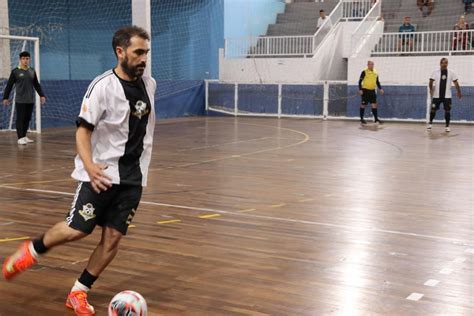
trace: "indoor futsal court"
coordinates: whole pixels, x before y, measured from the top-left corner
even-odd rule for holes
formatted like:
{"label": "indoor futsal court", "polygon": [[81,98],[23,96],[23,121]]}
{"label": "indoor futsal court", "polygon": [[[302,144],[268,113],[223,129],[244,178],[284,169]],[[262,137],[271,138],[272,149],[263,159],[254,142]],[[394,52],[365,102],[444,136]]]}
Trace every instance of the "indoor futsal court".
{"label": "indoor futsal court", "polygon": [[0,255],[0,316],[367,316],[474,316],[474,2],[470,0],[189,0],[0,0]]}
{"label": "indoor futsal court", "polygon": [[[149,188],[145,191],[139,210],[116,258],[95,288],[94,302],[98,314],[104,314],[109,300],[118,289],[134,288],[146,298],[152,315],[438,315],[470,315],[473,308],[472,180],[473,168],[472,126],[458,126],[450,135],[440,132],[427,133],[417,124],[390,124],[378,129],[362,129],[353,122],[240,118],[192,118],[161,122],[157,125]],[[34,146],[18,150],[13,136],[2,134],[1,141],[1,241],[0,256],[4,257],[18,246],[5,238],[27,238],[38,234],[64,216],[69,207],[77,183],[70,178],[71,160],[74,154],[73,128],[45,131]],[[29,315],[33,307],[36,315],[66,315],[62,302],[66,289],[58,285],[72,283],[97,239],[93,237],[55,249],[35,268],[11,283],[0,282],[2,315]],[[423,300],[413,301],[405,299],[414,292],[424,295]],[[40,306],[31,302],[41,297],[49,297]],[[426,287],[425,282],[439,282],[436,287]]]}

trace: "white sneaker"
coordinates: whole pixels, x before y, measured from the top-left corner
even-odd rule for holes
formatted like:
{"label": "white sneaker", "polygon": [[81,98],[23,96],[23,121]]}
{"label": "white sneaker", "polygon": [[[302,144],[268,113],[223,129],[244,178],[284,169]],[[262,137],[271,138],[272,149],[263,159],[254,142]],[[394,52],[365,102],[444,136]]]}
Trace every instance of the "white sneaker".
{"label": "white sneaker", "polygon": [[26,136],[25,138],[28,144],[29,143],[34,143],[34,140],[30,139]]}
{"label": "white sneaker", "polygon": [[446,127],[445,130],[446,132],[450,132],[450,127]]}
{"label": "white sneaker", "polygon": [[428,130],[431,130],[432,128],[432,124],[428,124],[427,127]]}
{"label": "white sneaker", "polygon": [[22,145],[26,145],[28,143],[26,139],[24,138],[26,137],[18,139],[17,144]]}

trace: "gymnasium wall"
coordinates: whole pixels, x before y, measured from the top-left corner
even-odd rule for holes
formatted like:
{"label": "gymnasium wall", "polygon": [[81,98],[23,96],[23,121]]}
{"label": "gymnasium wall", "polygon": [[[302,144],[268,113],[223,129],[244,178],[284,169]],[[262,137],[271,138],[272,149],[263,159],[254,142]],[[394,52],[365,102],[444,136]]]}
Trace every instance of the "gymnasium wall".
{"label": "gymnasium wall", "polygon": [[[111,45],[112,34],[121,26],[131,24],[131,0],[74,1],[70,0],[24,0],[9,2],[8,12],[11,35],[40,36],[41,78],[48,99],[43,111],[43,126],[56,125],[68,126],[73,124],[80,107],[81,101],[88,84],[94,77],[115,66],[116,62]],[[202,115],[204,108],[203,79],[218,78],[218,48],[223,47],[224,31],[224,0],[152,0],[152,73],[158,83],[156,99],[158,118],[166,118],[191,115]]]}

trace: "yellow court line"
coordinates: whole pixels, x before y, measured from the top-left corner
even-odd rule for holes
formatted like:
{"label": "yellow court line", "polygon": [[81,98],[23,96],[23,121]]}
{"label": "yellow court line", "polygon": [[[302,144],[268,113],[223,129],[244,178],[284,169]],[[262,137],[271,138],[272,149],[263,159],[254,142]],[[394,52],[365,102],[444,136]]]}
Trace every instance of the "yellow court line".
{"label": "yellow court line", "polygon": [[310,198],[306,198],[308,199],[303,199],[297,201],[299,202],[305,202],[314,201],[314,199]]}
{"label": "yellow court line", "polygon": [[282,204],[277,204],[271,205],[271,208],[277,208],[282,207],[288,205],[285,203],[280,203]]}
{"label": "yellow court line", "polygon": [[178,219],[174,219],[176,220],[171,220],[159,221],[156,223],[161,224],[167,224],[178,223],[182,221]]}
{"label": "yellow court line", "polygon": [[238,211],[241,213],[249,212],[256,211],[256,209],[254,208],[248,208],[250,209],[245,209]]}
{"label": "yellow court line", "polygon": [[135,228],[137,226],[135,225],[130,225],[127,227],[131,228]]}
{"label": "yellow court line", "polygon": [[31,238],[28,236],[23,236],[25,237],[10,238],[0,239],[0,242],[9,242],[11,241],[26,240]]}
{"label": "yellow court line", "polygon": [[214,218],[219,217],[222,215],[220,214],[209,214],[207,215],[203,215],[199,216],[199,218],[204,219]]}

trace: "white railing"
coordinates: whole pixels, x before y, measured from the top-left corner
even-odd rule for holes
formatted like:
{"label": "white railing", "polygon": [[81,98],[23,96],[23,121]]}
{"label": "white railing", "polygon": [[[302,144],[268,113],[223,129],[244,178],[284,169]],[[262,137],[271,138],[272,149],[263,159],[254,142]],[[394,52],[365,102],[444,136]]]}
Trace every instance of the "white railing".
{"label": "white railing", "polygon": [[313,42],[313,38],[312,34],[307,36],[270,36],[258,37],[236,38],[230,38],[225,40],[225,58],[265,56],[306,56],[312,54]]}
{"label": "white railing", "polygon": [[368,14],[374,3],[374,0],[347,0],[343,1],[343,17],[349,19],[362,19]]}
{"label": "white railing", "polygon": [[366,41],[371,37],[370,31],[375,25],[380,18],[381,14],[381,4],[382,0],[378,0],[371,8],[368,13],[353,33],[351,43],[352,53],[357,54],[361,47],[363,47],[367,44]]}
{"label": "white railing", "polygon": [[[320,44],[332,28],[334,26],[342,20],[347,20],[360,19],[371,11],[370,9],[374,0],[341,0],[336,6],[330,14],[327,19],[314,35],[292,36],[264,36],[236,38],[229,38],[225,39],[225,58],[259,57],[260,56],[264,57],[277,56],[301,56],[305,57],[313,55],[318,48]],[[319,17],[315,15],[315,24]],[[380,0],[376,3],[380,6]]]}
{"label": "white railing", "polygon": [[425,32],[401,33],[396,32],[380,34],[380,40],[371,53],[374,55],[407,54],[413,55],[426,54],[447,53],[451,54],[457,52],[469,52],[474,53],[474,30],[466,30],[462,31],[447,31]]}

